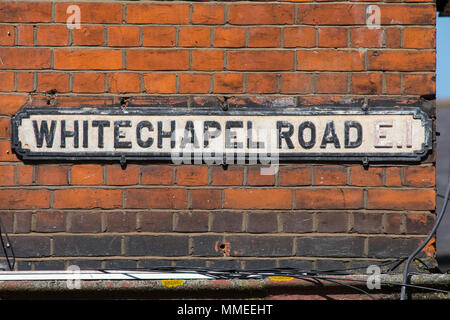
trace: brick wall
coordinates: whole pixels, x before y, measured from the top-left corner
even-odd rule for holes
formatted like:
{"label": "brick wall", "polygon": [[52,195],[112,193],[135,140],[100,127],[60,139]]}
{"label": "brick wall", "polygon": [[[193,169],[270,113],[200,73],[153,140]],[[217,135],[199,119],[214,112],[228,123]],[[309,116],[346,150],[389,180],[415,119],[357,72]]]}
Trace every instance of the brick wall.
{"label": "brick wall", "polygon": [[[23,163],[10,149],[10,118],[23,106],[104,106],[124,102],[137,105],[177,107],[236,105],[319,106],[327,104],[342,106],[383,105],[387,106],[408,105],[433,106],[426,111],[434,115],[433,96],[435,92],[435,5],[431,0],[370,2],[381,9],[381,28],[371,29],[366,26],[366,4],[355,1],[328,2],[324,1],[228,1],[126,2],[118,1],[69,3],[44,1],[0,2],[0,216],[13,244],[17,259],[16,269],[63,269],[72,263],[84,268],[148,267],[158,265],[247,268],[298,267],[306,270],[355,267],[407,256],[424,238],[434,221],[435,199],[435,174],[434,155],[415,165],[400,164],[370,165],[368,169],[357,163],[317,163],[283,164],[276,175],[260,175],[260,167],[241,165],[219,166],[130,163],[124,171],[118,163]],[[67,29],[67,6],[75,3],[81,10],[81,29]]]}

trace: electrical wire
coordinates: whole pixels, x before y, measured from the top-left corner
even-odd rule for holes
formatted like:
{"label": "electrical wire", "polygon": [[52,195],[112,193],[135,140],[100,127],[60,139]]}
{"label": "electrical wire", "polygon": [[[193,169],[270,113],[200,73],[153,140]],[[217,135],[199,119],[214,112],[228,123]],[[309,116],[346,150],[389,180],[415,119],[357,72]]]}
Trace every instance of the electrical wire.
{"label": "electrical wire", "polygon": [[[15,263],[15,256],[13,248],[11,244],[11,242],[7,233],[4,227],[3,226],[1,218],[0,219],[0,242],[10,271],[12,271],[14,267]],[[7,252],[8,248],[10,250],[11,254],[13,260],[11,261]],[[2,235],[2,230],[5,235],[6,240],[6,244],[4,241]]]}

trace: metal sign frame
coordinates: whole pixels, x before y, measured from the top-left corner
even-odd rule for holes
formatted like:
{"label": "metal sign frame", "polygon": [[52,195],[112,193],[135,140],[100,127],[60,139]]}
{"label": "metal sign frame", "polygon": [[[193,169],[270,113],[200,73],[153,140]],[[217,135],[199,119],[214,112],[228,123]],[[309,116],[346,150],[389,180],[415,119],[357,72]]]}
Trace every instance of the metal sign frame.
{"label": "metal sign frame", "polygon": [[[23,147],[19,137],[18,131],[23,119],[29,118],[33,115],[131,115],[166,115],[171,115],[175,117],[189,115],[245,116],[286,115],[310,116],[333,115],[390,115],[412,115],[414,119],[420,119],[424,130],[425,140],[420,150],[415,152],[393,153],[385,152],[375,153],[341,153],[337,152],[315,153],[279,153],[279,162],[327,161],[348,162],[419,162],[433,149],[432,137],[433,133],[432,119],[418,107],[400,107],[396,108],[374,107],[367,109],[326,106],[307,108],[256,108],[238,107],[225,110],[206,108],[159,108],[140,106],[129,106],[125,109],[117,105],[109,107],[85,108],[43,108],[23,107],[11,120],[11,142],[13,151],[23,160],[32,161],[117,161],[130,161],[165,162],[171,161],[171,154],[166,152],[157,153],[151,152],[146,153],[121,151],[115,152],[81,152],[73,155],[59,152],[33,152]],[[251,155],[245,154],[246,159]]]}

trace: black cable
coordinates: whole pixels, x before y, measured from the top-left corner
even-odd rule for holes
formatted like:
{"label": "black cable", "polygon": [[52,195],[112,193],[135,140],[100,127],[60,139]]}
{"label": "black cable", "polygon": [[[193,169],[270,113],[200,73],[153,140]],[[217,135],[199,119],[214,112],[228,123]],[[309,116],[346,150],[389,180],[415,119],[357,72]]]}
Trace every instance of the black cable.
{"label": "black cable", "polygon": [[[15,263],[15,256],[13,248],[11,244],[11,242],[7,233],[4,227],[3,226],[1,218],[0,219],[0,242],[10,271],[12,271],[14,267]],[[12,264],[9,258],[7,251],[8,248],[11,252],[11,254],[13,259]],[[2,230],[5,235],[6,241],[6,245],[5,243],[2,236]]]}
{"label": "black cable", "polygon": [[448,202],[450,194],[450,162],[449,164],[449,168],[448,181],[447,188],[443,205],[439,213],[436,221],[432,229],[425,240],[408,258],[403,271],[403,279],[401,291],[401,295],[400,300],[406,300],[406,286],[404,286],[408,283],[409,277],[408,279],[409,266],[417,254],[422,251],[434,235],[439,225],[443,218]]}

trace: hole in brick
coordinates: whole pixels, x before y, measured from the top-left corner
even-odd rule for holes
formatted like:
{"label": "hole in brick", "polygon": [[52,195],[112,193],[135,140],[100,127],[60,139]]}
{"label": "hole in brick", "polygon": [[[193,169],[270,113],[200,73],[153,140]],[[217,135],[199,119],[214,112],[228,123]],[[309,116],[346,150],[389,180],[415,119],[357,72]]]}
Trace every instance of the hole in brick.
{"label": "hole in brick", "polygon": [[224,248],[225,250],[226,245],[224,244],[222,244],[218,247],[223,250]]}

